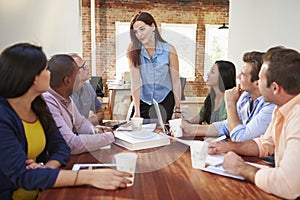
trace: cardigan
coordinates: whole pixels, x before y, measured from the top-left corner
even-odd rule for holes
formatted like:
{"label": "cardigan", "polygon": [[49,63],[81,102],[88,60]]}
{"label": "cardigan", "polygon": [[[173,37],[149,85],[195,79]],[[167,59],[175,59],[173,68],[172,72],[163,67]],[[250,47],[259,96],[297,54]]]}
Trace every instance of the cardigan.
{"label": "cardigan", "polygon": [[[19,188],[23,188],[27,190],[42,189],[53,187],[60,169],[43,168],[31,169],[27,170],[25,161],[28,159],[27,154],[27,142],[22,122],[20,118],[4,97],[0,97],[0,175],[0,199],[11,199],[14,191]],[[37,158],[36,162],[45,162],[48,160],[56,160],[65,166],[70,156],[70,149],[63,138],[58,129],[55,133],[45,133],[46,139],[46,145],[44,150]]]}

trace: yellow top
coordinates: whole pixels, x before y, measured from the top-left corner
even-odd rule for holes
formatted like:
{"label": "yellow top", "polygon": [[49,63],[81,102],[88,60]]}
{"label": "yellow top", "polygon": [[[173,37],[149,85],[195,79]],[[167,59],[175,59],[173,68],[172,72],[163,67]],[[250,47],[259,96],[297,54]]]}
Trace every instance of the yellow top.
{"label": "yellow top", "polygon": [[[37,121],[33,123],[29,123],[24,121],[22,121],[24,128],[28,146],[28,159],[31,159],[35,161],[37,156],[44,150],[46,144],[46,140],[43,128],[39,120],[37,120]],[[18,188],[13,194],[13,199],[16,200],[27,200],[36,199],[38,194],[38,190],[29,191],[21,188]]]}

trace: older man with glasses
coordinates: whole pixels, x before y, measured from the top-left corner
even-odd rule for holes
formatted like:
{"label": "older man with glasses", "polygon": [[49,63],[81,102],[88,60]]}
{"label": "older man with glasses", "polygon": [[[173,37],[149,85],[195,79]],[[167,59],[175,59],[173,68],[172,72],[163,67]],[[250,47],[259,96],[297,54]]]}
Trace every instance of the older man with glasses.
{"label": "older man with glasses", "polygon": [[[70,54],[69,54],[74,60],[79,67],[79,72],[80,80],[78,88],[73,93],[71,97],[73,100],[78,109],[78,110],[83,116],[91,121],[94,125],[101,124],[103,119],[104,119],[104,111],[102,108],[102,104],[98,99],[94,89],[93,88],[91,84],[87,82],[91,77],[88,66],[87,62],[82,59],[78,54],[72,53]],[[92,114],[89,113],[92,112]]]}

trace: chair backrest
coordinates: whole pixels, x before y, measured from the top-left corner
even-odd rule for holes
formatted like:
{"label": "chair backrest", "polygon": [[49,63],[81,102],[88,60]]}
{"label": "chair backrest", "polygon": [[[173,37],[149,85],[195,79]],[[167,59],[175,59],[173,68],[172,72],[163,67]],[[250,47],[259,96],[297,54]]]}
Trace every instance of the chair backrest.
{"label": "chair backrest", "polygon": [[95,91],[100,77],[96,76],[92,76],[89,81],[92,86],[93,86],[93,87]]}
{"label": "chair backrest", "polygon": [[186,83],[186,78],[182,77],[180,77],[181,87],[181,100],[185,100],[184,90]]}
{"label": "chair backrest", "polygon": [[97,95],[98,96],[103,97],[104,95],[104,89],[102,81],[102,77],[98,76],[92,76],[89,81],[92,86],[94,89]]}

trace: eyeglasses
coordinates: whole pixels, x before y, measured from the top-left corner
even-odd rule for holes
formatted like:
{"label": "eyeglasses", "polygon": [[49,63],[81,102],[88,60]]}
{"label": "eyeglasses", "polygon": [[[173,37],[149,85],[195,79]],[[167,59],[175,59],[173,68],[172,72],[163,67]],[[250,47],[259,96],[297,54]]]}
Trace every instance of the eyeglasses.
{"label": "eyeglasses", "polygon": [[83,64],[82,65],[82,66],[79,67],[79,69],[87,70],[85,69],[87,69],[87,64],[85,60]]}

